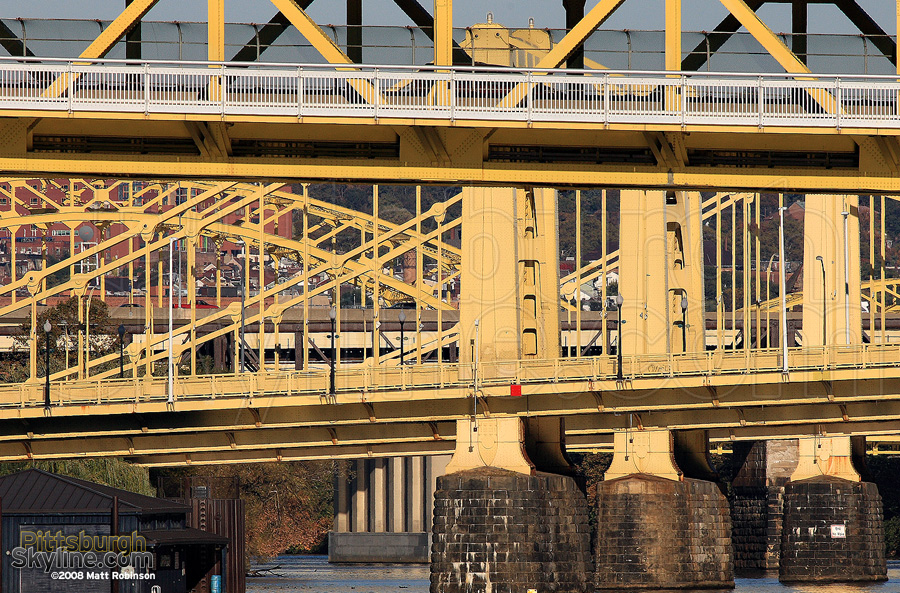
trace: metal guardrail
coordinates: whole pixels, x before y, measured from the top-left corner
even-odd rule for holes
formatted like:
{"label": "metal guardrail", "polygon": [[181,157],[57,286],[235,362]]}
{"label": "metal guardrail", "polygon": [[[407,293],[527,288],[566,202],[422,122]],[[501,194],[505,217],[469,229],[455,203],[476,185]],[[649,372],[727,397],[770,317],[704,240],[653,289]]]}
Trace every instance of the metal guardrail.
{"label": "metal guardrail", "polygon": [[897,77],[608,71],[526,70],[457,67],[347,66],[182,62],[178,63],[0,58],[0,110],[171,114],[316,116],[377,118],[388,117],[439,120],[500,120],[525,122],[622,123],[694,125],[808,126],[831,128],[900,128],[900,81]]}
{"label": "metal guardrail", "polygon": [[[572,359],[508,361],[479,364],[476,374],[472,364],[432,364],[374,367],[356,366],[336,371],[336,393],[357,394],[455,388],[466,389],[520,385],[547,385],[551,392],[566,393],[565,383],[573,381],[613,382],[617,380],[616,356],[603,356]],[[624,356],[623,374],[626,381],[698,377],[735,376],[735,384],[753,383],[753,375],[782,373],[781,349],[715,351],[685,354]],[[328,368],[318,371],[287,371],[207,375],[178,378],[175,382],[174,401],[212,401],[218,398],[267,398],[287,396],[309,396],[326,401],[329,382]],[[867,345],[789,348],[788,367],[791,372],[844,371],[875,369],[892,369],[890,376],[900,378],[900,344]],[[51,384],[51,400],[54,406],[154,402],[165,402],[168,398],[166,377],[69,381]],[[44,407],[44,384],[39,382],[0,386],[0,409]]]}

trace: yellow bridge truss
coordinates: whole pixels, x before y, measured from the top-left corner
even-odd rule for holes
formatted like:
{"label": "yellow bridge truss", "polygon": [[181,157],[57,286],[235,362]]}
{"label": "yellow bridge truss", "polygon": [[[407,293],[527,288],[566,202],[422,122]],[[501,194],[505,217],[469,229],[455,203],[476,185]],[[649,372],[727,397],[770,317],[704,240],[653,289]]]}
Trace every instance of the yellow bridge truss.
{"label": "yellow bridge truss", "polygon": [[[257,325],[262,336],[268,322],[276,334],[286,310],[301,307],[308,321],[310,303],[315,297],[338,295],[342,285],[351,284],[362,293],[372,295],[376,320],[380,307],[406,301],[415,303],[417,310],[454,308],[423,280],[423,264],[432,261],[440,283],[447,284],[459,275],[460,250],[440,238],[460,223],[446,213],[461,199],[458,195],[422,211],[410,221],[396,225],[370,214],[349,210],[309,196],[307,185],[299,195],[283,190],[283,184],[215,183],[191,182],[142,184],[132,192],[132,183],[72,180],[66,186],[54,181],[5,180],[0,186],[7,205],[0,208],[0,227],[14,236],[21,227],[29,225],[41,234],[42,267],[16,278],[16,248],[10,248],[11,281],[0,288],[0,317],[26,313],[31,318],[30,349],[30,380],[37,379],[37,320],[39,307],[56,297],[105,298],[105,276],[126,268],[130,282],[134,280],[136,265],[144,268],[143,304],[145,340],[127,346],[128,372],[133,376],[152,375],[154,363],[166,360],[169,341],[165,328],[154,327],[154,311],[167,308],[166,292],[174,299],[174,286],[169,285],[173,276],[164,263],[172,241],[183,242],[187,262],[186,305],[190,316],[175,329],[171,346],[177,359],[188,358],[192,375],[197,369],[196,349],[210,340],[237,332],[241,323],[240,302],[233,301],[222,308],[222,246],[226,241],[247,246],[241,281],[245,297],[244,323]],[[214,242],[216,254],[216,311],[197,310],[196,253],[202,237]],[[79,331],[77,364],[51,373],[53,382],[88,377],[99,380],[113,376],[119,371],[109,367],[118,354],[83,360],[85,337]],[[48,261],[47,240],[54,225],[63,225],[70,239],[70,253],[55,264]],[[410,251],[416,251],[418,283],[408,284],[394,277],[391,261]],[[299,272],[266,284],[264,271],[272,265],[277,274],[279,259],[288,257],[301,267]],[[96,242],[76,252],[76,232],[88,220],[101,232]],[[335,251],[335,239],[346,232],[356,235],[355,247],[341,254]],[[251,291],[250,260],[254,252],[259,260],[258,290]],[[47,283],[53,273],[68,270],[70,278],[53,286]],[[293,214],[298,214],[303,232],[293,239]],[[111,260],[110,249],[127,245],[127,254]],[[82,263],[93,258],[98,263],[86,272],[79,272]],[[328,279],[313,287],[306,280],[324,274]],[[52,188],[65,197],[56,201],[47,196]],[[277,227],[286,223],[291,227],[287,233]],[[83,307],[79,307],[80,323],[84,323]],[[340,316],[340,298],[333,301]],[[376,214],[378,188],[374,189]]]}

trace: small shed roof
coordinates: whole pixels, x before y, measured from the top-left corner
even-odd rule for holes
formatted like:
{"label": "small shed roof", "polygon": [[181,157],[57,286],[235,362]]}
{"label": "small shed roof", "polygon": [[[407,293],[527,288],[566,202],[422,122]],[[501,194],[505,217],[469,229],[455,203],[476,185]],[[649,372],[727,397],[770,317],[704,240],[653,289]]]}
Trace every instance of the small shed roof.
{"label": "small shed roof", "polygon": [[111,512],[114,498],[119,497],[119,512],[127,514],[143,514],[186,513],[190,510],[187,506],[166,500],[147,496],[37,469],[29,469],[0,477],[0,504],[4,514]]}

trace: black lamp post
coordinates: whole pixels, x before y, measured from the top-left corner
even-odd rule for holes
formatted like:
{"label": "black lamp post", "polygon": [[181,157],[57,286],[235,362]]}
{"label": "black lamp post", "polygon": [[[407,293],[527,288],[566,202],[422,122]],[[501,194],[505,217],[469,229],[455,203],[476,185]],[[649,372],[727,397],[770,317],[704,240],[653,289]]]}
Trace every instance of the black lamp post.
{"label": "black lamp post", "polygon": [[404,365],[404,326],[406,319],[405,313],[402,310],[399,314],[398,318],[400,325],[400,366]]}
{"label": "black lamp post", "polygon": [[688,300],[686,296],[683,296],[681,300],[682,319],[683,341],[683,349],[682,351],[684,354],[687,350],[686,331],[686,312],[688,308]]}
{"label": "black lamp post", "polygon": [[118,327],[118,331],[120,346],[120,378],[124,378],[124,338],[126,331],[124,324],[123,324]]}
{"label": "black lamp post", "polygon": [[827,329],[827,299],[826,276],[824,261],[823,257],[820,255],[815,258],[821,263],[822,275],[823,299],[822,323],[823,337],[822,336],[823,346],[827,345],[826,331]]}
{"label": "black lamp post", "polygon": [[620,382],[624,380],[623,367],[623,355],[622,332],[622,308],[624,300],[621,294],[618,294],[615,299],[618,311],[618,318],[617,329],[618,333],[617,342],[617,378]]}
{"label": "black lamp post", "polygon": [[336,321],[336,308],[332,307],[329,312],[329,316],[331,324],[330,347],[330,389],[329,393],[334,396],[335,392],[335,343]]}
{"label": "black lamp post", "polygon": [[45,373],[45,408],[49,409],[51,405],[50,392],[50,334],[52,327],[49,320],[44,323],[43,328],[45,332],[45,362],[46,366]]}

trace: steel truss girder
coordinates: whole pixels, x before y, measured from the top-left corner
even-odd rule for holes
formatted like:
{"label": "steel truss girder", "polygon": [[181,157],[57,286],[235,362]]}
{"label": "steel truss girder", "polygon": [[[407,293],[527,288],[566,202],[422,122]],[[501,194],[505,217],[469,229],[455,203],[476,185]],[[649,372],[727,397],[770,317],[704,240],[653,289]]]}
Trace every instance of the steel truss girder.
{"label": "steel truss girder", "polygon": [[[28,433],[14,437],[10,431],[0,442],[0,460],[57,459],[74,454],[81,456],[140,456],[142,463],[170,464],[174,455],[207,454],[209,462],[227,463],[234,456],[270,454],[276,449],[293,448],[297,458],[318,458],[322,455],[342,455],[342,447],[383,445],[398,452],[410,447],[437,447],[436,453],[444,451],[437,443],[455,440],[455,419],[466,418],[466,403],[462,401],[450,406],[442,405],[439,417],[430,419],[409,417],[373,421],[360,417],[358,426],[319,424],[319,428],[280,428],[284,423],[225,427],[194,432],[185,426],[169,434],[137,424],[152,424],[155,415],[146,415],[127,433],[121,430],[105,435],[96,430],[91,437],[75,433],[59,437],[51,433],[37,434],[40,421],[30,423]],[[492,416],[517,415],[566,415],[567,438],[578,448],[591,441],[605,442],[603,435],[633,427],[637,415],[641,427],[680,430],[706,429],[713,436],[735,440],[786,438],[816,434],[825,435],[890,434],[896,432],[896,420],[900,418],[900,400],[894,398],[877,401],[850,401],[846,398],[806,403],[776,403],[770,400],[770,405],[709,405],[685,410],[651,410],[617,405],[615,393],[603,392],[603,400],[612,404],[600,413],[588,403],[597,401],[587,394],[573,401],[568,409],[555,409],[552,402],[533,400],[537,405],[525,412],[520,401],[489,398]],[[374,413],[379,414],[388,408],[380,406]],[[583,408],[578,405],[583,401],[589,405]]]}
{"label": "steel truss girder", "polygon": [[[61,203],[53,202],[44,193],[21,180],[7,180],[12,189],[0,191],[10,201],[9,210],[0,211],[0,228],[14,229],[24,225],[35,225],[47,232],[52,224],[65,224],[72,232],[87,219],[102,228],[114,224],[125,225],[125,230],[42,270],[36,270],[0,288],[0,297],[27,288],[32,296],[0,307],[0,316],[7,315],[51,297],[71,293],[83,295],[90,282],[136,261],[150,262],[149,255],[168,248],[169,240],[208,237],[218,242],[227,238],[258,246],[262,240],[268,253],[310,258],[303,263],[305,272],[247,298],[246,324],[257,324],[262,320],[278,321],[286,310],[348,282],[369,285],[376,281],[383,286],[385,298],[416,300],[429,307],[449,307],[423,288],[408,285],[383,272],[374,275],[371,257],[377,235],[378,247],[389,249],[378,257],[386,261],[412,249],[421,249],[441,267],[447,280],[457,275],[461,256],[458,248],[437,244],[443,234],[459,223],[452,219],[443,220],[433,232],[417,233],[417,225],[458,202],[459,195],[400,225],[304,196],[282,191],[280,183],[262,187],[250,184],[220,183],[154,183],[125,200],[114,198],[123,182],[108,183],[71,180],[71,184],[82,183],[91,188],[94,195],[83,204],[72,195]],[[324,239],[308,235],[296,241],[260,229],[297,209],[305,209],[334,227],[343,222],[374,237],[348,253],[335,254],[323,248]],[[175,356],[193,352],[196,347],[217,337],[235,332],[240,322],[240,313],[234,304],[176,329]],[[86,258],[97,256],[115,245],[140,237],[147,245],[113,261],[105,261],[90,273],[74,275],[69,281],[47,289],[44,280],[57,271],[70,269]],[[147,341],[128,346],[128,371],[136,377],[141,368],[167,358],[163,347],[168,335],[147,333]],[[331,280],[301,294],[275,303],[275,295],[320,272],[328,274]],[[113,377],[119,369],[105,368],[118,359],[118,352],[92,359],[85,371],[95,379]],[[168,210],[160,211],[162,203],[170,200],[178,188],[197,195]],[[31,195],[45,207],[30,214],[19,214]],[[57,382],[79,374],[79,369],[71,368],[53,373],[52,379]],[[230,215],[238,215],[239,225],[220,222]],[[392,364],[394,356],[385,359]]]}

